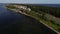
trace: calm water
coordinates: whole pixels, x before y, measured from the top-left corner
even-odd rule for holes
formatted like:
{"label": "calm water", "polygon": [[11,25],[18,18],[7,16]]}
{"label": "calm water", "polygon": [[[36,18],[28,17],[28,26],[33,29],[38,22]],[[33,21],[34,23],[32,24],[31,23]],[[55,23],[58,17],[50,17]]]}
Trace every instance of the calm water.
{"label": "calm water", "polygon": [[42,24],[36,20],[30,17],[20,14],[13,12],[10,10],[5,9],[1,4],[0,9],[0,33],[7,34],[58,34],[56,33]]}

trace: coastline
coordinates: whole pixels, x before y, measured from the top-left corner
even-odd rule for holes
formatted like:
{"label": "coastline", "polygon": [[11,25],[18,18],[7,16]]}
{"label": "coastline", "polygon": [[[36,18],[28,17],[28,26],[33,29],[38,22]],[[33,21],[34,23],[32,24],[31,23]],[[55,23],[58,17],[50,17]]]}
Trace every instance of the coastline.
{"label": "coastline", "polygon": [[44,21],[38,20],[39,19],[31,15],[28,15],[28,14],[21,12],[23,11],[19,11],[17,12],[17,10],[8,8],[8,9],[13,11],[18,13],[25,14],[23,15],[29,16],[36,19],[43,24],[55,32],[59,34],[60,34],[60,33],[51,27],[44,23],[42,22]]}

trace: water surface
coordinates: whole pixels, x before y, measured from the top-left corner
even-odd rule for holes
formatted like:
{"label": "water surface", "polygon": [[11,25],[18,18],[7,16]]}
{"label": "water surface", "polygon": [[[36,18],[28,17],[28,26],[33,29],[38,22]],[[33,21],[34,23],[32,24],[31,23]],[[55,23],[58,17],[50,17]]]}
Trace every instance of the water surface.
{"label": "water surface", "polygon": [[6,9],[2,6],[0,6],[0,33],[7,34],[58,34],[56,33],[44,25],[42,24],[38,21],[37,20],[30,17],[26,16],[22,14],[19,14],[10,10]]}

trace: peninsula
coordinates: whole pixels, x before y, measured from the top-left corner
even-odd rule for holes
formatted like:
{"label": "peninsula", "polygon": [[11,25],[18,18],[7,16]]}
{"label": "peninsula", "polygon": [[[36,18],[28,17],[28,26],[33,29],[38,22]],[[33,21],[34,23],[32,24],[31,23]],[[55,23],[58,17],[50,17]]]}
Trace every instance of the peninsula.
{"label": "peninsula", "polygon": [[[38,9],[42,7],[41,6],[39,7],[26,5],[14,4],[10,4],[6,5],[5,9],[6,8],[15,12],[23,14],[27,16],[29,16],[36,19],[37,20],[43,24],[57,33],[60,33],[60,25],[59,21],[60,23],[60,18],[58,18],[50,14],[43,11],[37,10]],[[36,8],[36,9],[32,9],[32,8]],[[35,11],[36,10],[38,11]]]}

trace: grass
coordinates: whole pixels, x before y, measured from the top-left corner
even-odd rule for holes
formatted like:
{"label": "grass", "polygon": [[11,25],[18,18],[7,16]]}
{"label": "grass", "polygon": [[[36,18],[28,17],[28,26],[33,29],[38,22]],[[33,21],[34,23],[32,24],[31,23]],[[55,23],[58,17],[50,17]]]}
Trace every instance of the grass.
{"label": "grass", "polygon": [[[54,24],[54,23],[46,19],[46,20],[40,16],[36,14],[36,12],[35,11],[30,11],[30,14],[29,13],[26,13],[30,15],[34,18],[37,19],[38,21],[41,21],[51,27],[55,30],[57,31],[60,32],[60,30],[59,30],[60,28],[59,29],[60,25]],[[27,11],[28,12],[28,11]]]}
{"label": "grass", "polygon": [[[42,21],[45,25],[46,24],[51,27],[55,30],[59,32],[60,32],[60,27],[59,29],[60,25],[58,25],[52,22],[45,18],[44,14],[43,16],[44,13],[41,14],[43,15],[39,15],[39,13],[31,10],[32,11],[26,11],[28,10],[24,11],[23,12],[29,15],[31,16],[29,17],[32,17],[38,20],[38,21]],[[8,8],[10,8],[9,6]]]}

